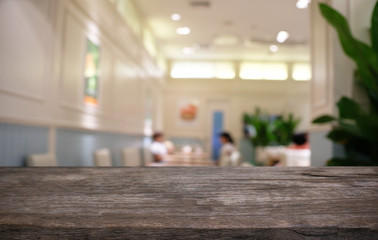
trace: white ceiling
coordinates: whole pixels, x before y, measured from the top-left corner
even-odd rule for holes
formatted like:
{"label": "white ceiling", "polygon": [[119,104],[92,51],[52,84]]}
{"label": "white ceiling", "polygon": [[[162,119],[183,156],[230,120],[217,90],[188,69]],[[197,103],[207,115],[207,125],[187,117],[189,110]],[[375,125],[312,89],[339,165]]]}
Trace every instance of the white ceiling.
{"label": "white ceiling", "polygon": [[[161,49],[168,59],[203,59],[224,60],[228,59],[239,60],[248,59],[252,60],[291,61],[309,61],[309,10],[296,8],[296,0],[134,0],[141,12],[143,17],[157,38]],[[238,42],[231,46],[214,46],[214,40],[221,36],[232,36],[237,38]],[[289,32],[289,39],[283,45],[276,42],[277,33],[282,30]],[[211,4],[209,8],[195,7],[190,6],[190,1],[207,1]],[[176,28],[185,26],[191,28],[191,33],[187,35],[176,35]],[[186,55],[181,52],[184,47],[198,47],[194,54]],[[182,14],[182,19],[176,23],[169,18],[174,13]],[[278,52],[272,54],[269,50],[270,44],[276,44],[280,47]]]}

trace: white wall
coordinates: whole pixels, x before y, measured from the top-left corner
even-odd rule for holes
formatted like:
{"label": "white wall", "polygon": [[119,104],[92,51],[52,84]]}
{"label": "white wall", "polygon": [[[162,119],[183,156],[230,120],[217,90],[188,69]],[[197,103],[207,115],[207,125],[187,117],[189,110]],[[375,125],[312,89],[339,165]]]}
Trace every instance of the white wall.
{"label": "white wall", "polygon": [[[154,105],[157,114],[162,108],[162,94],[164,81],[154,62],[149,56],[145,50],[141,39],[135,36],[122,18],[118,14],[114,6],[109,1],[75,0],[56,1],[46,0],[0,0],[0,120],[4,122],[15,122],[48,126],[52,128],[61,127],[106,131],[130,134],[143,134],[143,126],[145,114],[145,102],[147,89],[152,89]],[[101,54],[100,59],[100,104],[96,107],[85,105],[83,100],[84,94],[84,83],[83,74],[86,37],[99,42]],[[155,114],[155,124],[158,129],[162,127],[162,115]]]}
{"label": "white wall", "polygon": [[[284,81],[255,81],[241,80],[237,78],[232,80],[208,79],[169,79],[167,82],[167,89],[165,93],[165,131],[169,137],[188,137],[201,139],[208,144],[211,131],[211,122],[209,111],[212,103],[217,102],[226,106],[226,130],[231,132],[234,137],[238,140],[242,135],[242,119],[243,113],[253,113],[256,107],[260,107],[263,110],[271,114],[279,114],[292,112],[297,116],[302,118],[302,122],[298,129],[303,130],[307,130],[310,121],[309,96],[309,82],[288,80]],[[178,117],[178,104],[184,100],[195,100],[199,101],[199,113],[197,123],[193,126],[183,126],[179,124]]]}

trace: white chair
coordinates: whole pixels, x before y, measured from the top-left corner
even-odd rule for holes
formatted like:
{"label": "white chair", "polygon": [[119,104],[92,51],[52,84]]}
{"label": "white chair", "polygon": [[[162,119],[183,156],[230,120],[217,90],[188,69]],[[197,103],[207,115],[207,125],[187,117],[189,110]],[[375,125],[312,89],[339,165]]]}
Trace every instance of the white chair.
{"label": "white chair", "polygon": [[47,154],[33,154],[28,156],[26,160],[27,166],[34,167],[44,167],[49,166],[49,167],[53,166],[57,166],[57,161],[55,155],[49,154],[45,153]]}
{"label": "white chair", "polygon": [[126,148],[122,149],[122,156],[123,166],[130,166],[132,167],[141,166],[141,161],[139,152],[139,148],[135,147],[128,147],[130,148]]}
{"label": "white chair", "polygon": [[239,166],[241,163],[241,156],[240,152],[236,151],[234,151],[229,155],[225,155],[221,157],[220,162],[220,166]]}
{"label": "white chair", "polygon": [[231,153],[230,158],[230,165],[233,166],[239,166],[241,163],[241,156],[240,152],[236,151],[235,151]]}
{"label": "white chair", "polygon": [[151,150],[147,147],[143,147],[143,154],[144,166],[146,166],[153,162],[153,158]]}
{"label": "white chair", "polygon": [[282,165],[285,166],[310,166],[311,164],[310,158],[311,156],[311,151],[308,149],[287,149],[283,152]]}
{"label": "white chair", "polygon": [[105,148],[104,149],[100,149],[95,151],[94,154],[95,166],[102,167],[108,167],[112,166],[112,164],[111,155],[109,149]]}

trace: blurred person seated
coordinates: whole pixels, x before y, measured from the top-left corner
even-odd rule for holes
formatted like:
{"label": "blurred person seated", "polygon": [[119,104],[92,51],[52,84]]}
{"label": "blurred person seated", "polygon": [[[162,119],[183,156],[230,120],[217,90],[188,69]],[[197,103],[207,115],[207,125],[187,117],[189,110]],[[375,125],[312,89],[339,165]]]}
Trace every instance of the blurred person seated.
{"label": "blurred person seated", "polygon": [[292,140],[293,144],[287,147],[283,155],[283,158],[281,164],[284,166],[310,166],[311,164],[311,153],[309,144],[307,136],[307,133],[298,133],[293,136]]}
{"label": "blurred person seated", "polygon": [[293,144],[287,147],[290,149],[310,149],[310,146],[309,146],[307,133],[297,133],[293,135],[292,140]]}
{"label": "blurred person seated", "polygon": [[166,160],[166,156],[173,151],[174,147],[173,148],[173,144],[171,144],[167,147],[166,143],[164,141],[164,137],[163,133],[159,132],[157,132],[153,134],[153,141],[150,147],[150,149],[152,153],[154,162],[163,162]]}
{"label": "blurred person seated", "polygon": [[236,152],[236,148],[235,148],[233,139],[230,134],[226,132],[223,132],[219,134],[220,138],[220,139],[222,146],[220,150],[220,155],[219,159],[216,164],[220,166],[230,166],[232,165],[232,161],[231,157],[234,152]]}

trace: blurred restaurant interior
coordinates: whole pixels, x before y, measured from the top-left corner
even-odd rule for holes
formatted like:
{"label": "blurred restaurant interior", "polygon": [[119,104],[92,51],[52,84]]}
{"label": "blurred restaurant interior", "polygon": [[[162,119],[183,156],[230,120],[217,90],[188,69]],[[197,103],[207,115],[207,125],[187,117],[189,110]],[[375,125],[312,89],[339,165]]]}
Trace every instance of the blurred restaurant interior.
{"label": "blurred restaurant interior", "polygon": [[[312,120],[323,114],[337,113],[336,103],[341,96],[351,97],[362,104],[367,104],[367,98],[354,81],[355,64],[343,52],[334,29],[329,26],[321,15],[317,3],[326,2],[346,17],[354,35],[362,41],[369,42],[369,25],[375,0],[131,0],[0,0],[0,166],[249,166],[325,166],[326,160],[343,153],[341,147],[327,139],[329,125],[313,125]],[[151,150],[154,133],[160,133],[160,140],[166,148],[162,159],[157,161],[157,154]],[[301,135],[303,141],[298,144],[292,140]],[[219,136],[226,132],[232,139]],[[228,160],[221,160],[225,153]]]}

